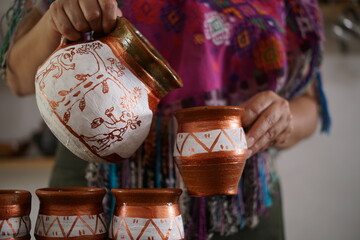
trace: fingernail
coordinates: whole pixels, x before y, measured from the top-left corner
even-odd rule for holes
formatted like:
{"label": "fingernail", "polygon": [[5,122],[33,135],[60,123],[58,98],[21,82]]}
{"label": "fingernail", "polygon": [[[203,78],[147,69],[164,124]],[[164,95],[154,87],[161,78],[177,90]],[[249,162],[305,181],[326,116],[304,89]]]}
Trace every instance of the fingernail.
{"label": "fingernail", "polygon": [[248,148],[247,154],[247,158],[250,158],[252,155],[253,151],[249,149]]}
{"label": "fingernail", "polygon": [[247,147],[250,148],[254,143],[254,138],[253,137],[249,137],[248,139],[247,137]]}

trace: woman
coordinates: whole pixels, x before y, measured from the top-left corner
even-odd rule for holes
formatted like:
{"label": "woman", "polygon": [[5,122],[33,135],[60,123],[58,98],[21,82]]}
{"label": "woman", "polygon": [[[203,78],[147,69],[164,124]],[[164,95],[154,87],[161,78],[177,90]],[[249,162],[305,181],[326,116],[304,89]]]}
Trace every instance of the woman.
{"label": "woman", "polygon": [[[187,239],[236,239],[240,238],[259,239],[284,239],[279,184],[272,165],[271,149],[281,149],[290,147],[309,136],[315,131],[320,109],[324,131],[330,126],[319,75],[321,29],[316,2],[311,0],[277,1],[243,0],[172,0],[166,1],[144,0],[135,1],[93,0],[56,0],[45,12],[34,6],[25,16],[13,37],[12,45],[7,55],[6,73],[9,85],[17,95],[33,94],[34,90],[34,78],[37,68],[59,44],[61,35],[72,41],[79,40],[84,32],[108,33],[113,29],[117,17],[125,15],[169,62],[182,78],[184,87],[169,94],[160,104],[153,122],[152,130],[144,144],[132,158],[120,165],[87,164],[61,146],[58,151],[56,164],[50,185],[91,185],[109,188],[118,187],[177,187],[182,186],[172,162],[173,111],[180,108],[207,105],[242,105],[246,110],[243,119],[249,150],[249,156],[237,196],[221,196],[206,198],[190,198],[185,193],[182,200]],[[23,57],[25,52],[32,60]]]}

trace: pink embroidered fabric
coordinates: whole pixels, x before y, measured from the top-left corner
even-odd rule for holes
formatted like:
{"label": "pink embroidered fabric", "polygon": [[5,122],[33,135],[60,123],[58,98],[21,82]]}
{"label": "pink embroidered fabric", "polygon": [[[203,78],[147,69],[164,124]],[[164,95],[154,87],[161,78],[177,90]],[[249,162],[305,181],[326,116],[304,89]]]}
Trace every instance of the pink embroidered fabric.
{"label": "pink embroidered fabric", "polygon": [[[214,90],[226,88],[236,93],[242,102],[259,91],[270,90],[278,92],[288,92],[291,70],[289,66],[293,66],[297,58],[316,46],[321,38],[321,30],[316,1],[310,0],[304,1],[298,0],[290,1],[278,0],[274,1],[214,0],[195,0],[175,1],[140,0],[136,1],[123,1],[121,8],[125,16],[139,29],[170,63],[183,79],[184,87],[169,94],[163,102],[169,103]],[[294,85],[305,85],[308,83],[300,81]]]}

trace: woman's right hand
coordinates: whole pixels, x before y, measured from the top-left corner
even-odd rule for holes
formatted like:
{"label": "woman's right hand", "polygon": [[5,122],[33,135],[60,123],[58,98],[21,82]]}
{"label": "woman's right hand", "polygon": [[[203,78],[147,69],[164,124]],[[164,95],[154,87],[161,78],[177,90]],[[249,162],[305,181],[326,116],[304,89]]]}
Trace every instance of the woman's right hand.
{"label": "woman's right hand", "polygon": [[107,33],[112,31],[115,26],[117,17],[123,15],[117,5],[116,0],[57,0],[52,3],[47,13],[49,14],[50,22],[49,22],[54,30],[66,38],[72,41],[79,40],[84,32],[94,31],[101,33]]}

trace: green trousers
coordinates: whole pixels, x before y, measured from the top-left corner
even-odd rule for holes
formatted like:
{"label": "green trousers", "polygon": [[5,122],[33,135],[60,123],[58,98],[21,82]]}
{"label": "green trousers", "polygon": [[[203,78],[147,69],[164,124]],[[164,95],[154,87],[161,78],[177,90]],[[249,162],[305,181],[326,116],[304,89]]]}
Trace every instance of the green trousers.
{"label": "green trousers", "polygon": [[79,158],[71,152],[59,142],[58,145],[56,154],[55,159],[55,164],[51,176],[49,185],[52,187],[73,186],[87,186],[87,182],[85,177],[87,162]]}

